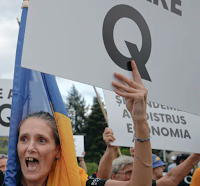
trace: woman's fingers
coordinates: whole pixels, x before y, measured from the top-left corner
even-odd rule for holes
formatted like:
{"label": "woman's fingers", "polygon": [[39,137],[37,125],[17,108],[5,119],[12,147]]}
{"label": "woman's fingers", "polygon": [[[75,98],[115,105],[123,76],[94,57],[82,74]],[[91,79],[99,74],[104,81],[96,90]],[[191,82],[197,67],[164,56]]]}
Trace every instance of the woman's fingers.
{"label": "woman's fingers", "polygon": [[144,95],[143,92],[140,91],[139,93],[133,93],[123,92],[120,90],[116,88],[114,90],[116,94],[117,94],[127,99],[137,100],[141,100],[144,99]]}
{"label": "woman's fingers", "polygon": [[112,129],[108,128],[105,128],[105,130],[103,134],[103,140],[107,143],[108,142],[112,142],[116,140],[114,136],[113,137],[113,133]]}
{"label": "woman's fingers", "polygon": [[139,84],[144,86],[143,82],[142,81],[141,76],[136,65],[134,61],[132,61],[131,64],[133,74],[135,82],[137,82]]}
{"label": "woman's fingers", "polygon": [[137,89],[141,88],[140,87],[140,85],[136,82],[133,80],[129,78],[128,78],[122,74],[116,73],[114,73],[115,77],[121,81],[126,83],[127,84],[131,87]]}
{"label": "woman's fingers", "polygon": [[124,82],[129,85],[129,86],[134,88],[137,89],[141,88],[140,84],[141,85],[144,86],[143,82],[142,81],[141,76],[136,65],[134,61],[131,62],[133,77],[134,75],[134,80],[133,80],[129,78],[128,78],[122,74],[116,73],[114,73],[115,77],[121,81]]}
{"label": "woman's fingers", "polygon": [[132,93],[136,93],[139,92],[135,89],[129,86],[122,84],[121,84],[117,82],[112,82],[112,84],[115,88],[120,89],[126,92]]}

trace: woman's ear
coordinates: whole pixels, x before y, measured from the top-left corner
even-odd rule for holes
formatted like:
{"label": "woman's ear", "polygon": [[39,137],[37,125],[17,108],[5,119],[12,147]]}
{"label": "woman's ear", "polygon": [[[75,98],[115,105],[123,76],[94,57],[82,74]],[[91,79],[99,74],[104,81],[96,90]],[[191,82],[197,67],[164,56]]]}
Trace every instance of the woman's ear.
{"label": "woman's ear", "polygon": [[56,159],[59,159],[60,158],[61,150],[61,146],[60,145],[55,148],[57,148]]}

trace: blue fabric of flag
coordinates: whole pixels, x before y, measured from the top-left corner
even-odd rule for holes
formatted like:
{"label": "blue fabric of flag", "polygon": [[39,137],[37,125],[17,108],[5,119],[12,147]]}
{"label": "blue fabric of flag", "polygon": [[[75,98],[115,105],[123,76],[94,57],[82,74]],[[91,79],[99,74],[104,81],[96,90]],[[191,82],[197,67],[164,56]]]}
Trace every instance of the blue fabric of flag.
{"label": "blue fabric of flag", "polygon": [[5,174],[5,182],[4,180],[6,186],[16,186],[20,181],[21,177],[20,166],[17,155],[18,130],[18,126],[24,117],[32,113],[42,111],[48,112],[53,115],[50,104],[48,95],[46,91],[46,88],[43,82],[43,77],[45,75],[39,72],[27,69],[21,67],[21,61],[23,46],[24,38],[28,8],[23,8],[18,39],[16,55],[15,68],[13,87],[12,105],[11,110],[10,129],[8,151],[8,155],[7,170]]}
{"label": "blue fabric of flag", "polygon": [[60,93],[54,76],[49,75],[39,72],[27,69],[21,67],[21,60],[22,56],[23,46],[28,8],[23,8],[18,39],[16,55],[14,78],[13,87],[12,105],[11,110],[10,129],[8,151],[8,157],[7,168],[4,181],[6,186],[16,186],[20,183],[21,177],[21,172],[20,165],[17,154],[18,132],[18,127],[23,118],[32,113],[41,111],[48,112],[55,117],[59,133],[61,144],[61,157],[55,162],[55,169],[52,169],[48,177],[48,186],[85,186],[88,176],[82,168],[78,167],[75,150],[71,125],[71,123]]}

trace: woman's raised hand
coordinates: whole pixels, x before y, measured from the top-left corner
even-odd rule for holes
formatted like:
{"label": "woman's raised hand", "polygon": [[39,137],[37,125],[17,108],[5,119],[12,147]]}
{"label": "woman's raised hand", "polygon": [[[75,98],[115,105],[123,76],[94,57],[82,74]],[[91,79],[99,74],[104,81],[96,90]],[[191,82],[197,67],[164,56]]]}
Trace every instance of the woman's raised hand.
{"label": "woman's raised hand", "polygon": [[120,80],[121,83],[120,83],[113,81],[112,83],[115,88],[115,93],[125,98],[126,100],[126,106],[130,113],[131,113],[132,117],[135,122],[139,121],[146,120],[146,110],[147,94],[148,92],[146,88],[145,88],[140,75],[138,71],[137,67],[134,61],[131,62],[133,77],[134,75],[134,80],[127,77],[121,74],[116,73],[114,74],[117,79]]}

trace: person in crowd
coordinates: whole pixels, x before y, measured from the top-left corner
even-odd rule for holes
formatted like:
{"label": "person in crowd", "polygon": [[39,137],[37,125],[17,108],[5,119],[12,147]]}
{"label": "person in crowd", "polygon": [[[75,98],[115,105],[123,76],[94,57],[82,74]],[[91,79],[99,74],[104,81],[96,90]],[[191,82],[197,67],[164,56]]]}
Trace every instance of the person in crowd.
{"label": "person in crowd", "polygon": [[81,168],[82,167],[85,171],[87,174],[87,169],[86,162],[85,164],[84,158],[86,154],[86,152],[84,152],[82,153],[83,157],[78,157],[78,161]]}
{"label": "person in crowd", "polygon": [[[55,119],[49,113],[39,112],[30,115],[23,119],[19,125],[18,130],[18,136],[17,151],[22,174],[20,186],[31,186],[29,185],[45,186],[51,169],[54,162],[58,161],[61,153],[60,140],[58,131]],[[115,88],[115,92],[126,99],[126,104],[127,108],[131,114],[134,124],[135,135],[137,139],[144,140],[149,139],[149,128],[146,116],[146,111],[147,91],[142,82],[141,77],[134,62],[131,62],[134,80],[128,78],[121,74],[115,73],[115,77],[121,82],[111,82]],[[143,143],[136,139],[135,146],[135,156],[137,159],[134,163],[131,177],[129,181],[123,182],[113,180],[93,179],[87,179],[86,186],[94,185],[99,186],[147,186],[151,186],[152,172],[152,157],[150,139]]]}
{"label": "person in crowd", "polygon": [[130,154],[133,158],[134,157],[135,151],[135,147],[130,147]]}
{"label": "person in crowd", "polygon": [[168,166],[168,173],[172,168],[176,167],[176,156],[172,156],[171,159],[173,162],[173,163]]}
{"label": "person in crowd", "polygon": [[[91,176],[91,177],[96,178],[98,178],[98,166],[96,170]],[[99,166],[99,161],[98,164]]]}
{"label": "person in crowd", "polygon": [[200,167],[196,169],[192,177],[192,178],[190,186],[200,186]]}
{"label": "person in crowd", "polygon": [[113,160],[111,172],[110,177],[113,180],[126,181],[130,180],[130,178],[132,174],[132,168],[134,159],[130,156],[122,155],[117,158]]}
{"label": "person in crowd", "polygon": [[5,173],[7,166],[7,155],[4,154],[0,154],[0,170],[4,173]]}
{"label": "person in crowd", "polygon": [[0,186],[3,184],[4,180],[4,174],[0,169]]}
{"label": "person in crowd", "polygon": [[176,164],[177,165],[178,165],[184,162],[189,156],[189,154],[178,154],[176,158],[176,162],[175,160]]}
{"label": "person in crowd", "polygon": [[[133,157],[129,156],[122,155],[117,158],[113,160],[111,172],[110,177],[113,181],[114,180],[126,181],[130,179],[132,172],[132,168],[134,160]],[[157,180],[161,178],[163,176],[163,172],[165,168],[165,164],[159,157],[154,154],[152,154],[153,170],[153,180]]]}
{"label": "person in crowd", "polygon": [[157,155],[153,154],[152,155],[153,169],[153,180],[157,180],[163,177],[163,172],[165,169],[165,164]]}
{"label": "person in crowd", "polygon": [[98,173],[97,175],[98,169],[97,171],[93,173],[91,177],[96,178],[98,177]]}
{"label": "person in crowd", "polygon": [[[119,169],[117,173],[116,171],[117,177],[111,176],[112,180],[114,178],[119,178],[116,180],[123,180],[122,177],[123,175],[128,181],[129,177],[125,175],[127,171],[131,170],[131,163],[133,167],[137,159],[134,156],[134,160],[132,160],[127,164],[129,165],[123,164],[125,165],[120,165],[122,161],[115,160],[117,157],[117,151],[118,147],[116,146],[111,146],[111,144],[110,143],[115,141],[115,138],[112,129],[108,128],[106,128],[103,134],[103,138],[107,146],[106,150],[103,156],[100,161],[98,169],[98,178],[105,179],[109,179],[113,172],[112,173],[114,162],[116,167],[118,166],[123,168]],[[155,179],[152,175],[152,181],[153,179],[152,185],[163,186],[178,186],[183,179],[187,176],[190,171],[200,160],[200,154],[195,153],[191,155],[184,161],[180,161],[183,162],[174,168],[164,176],[157,180],[153,180]],[[164,161],[163,164],[160,164],[160,160],[159,163],[153,162],[156,168],[156,165],[164,165]],[[163,168],[161,169],[160,170],[160,176],[163,172]],[[120,175],[119,176],[118,172],[122,173],[124,174]],[[116,166],[116,162],[118,163]],[[121,159],[121,157],[118,158]]]}
{"label": "person in crowd", "polygon": [[2,185],[4,180],[4,176],[7,166],[7,155],[3,154],[0,154],[0,186]]}
{"label": "person in crowd", "polygon": [[[194,170],[194,167],[192,167],[192,168],[180,183],[179,186],[189,186],[191,183],[192,178]],[[176,159],[176,164],[177,166],[181,164],[186,161],[189,156],[189,154],[179,154]]]}

